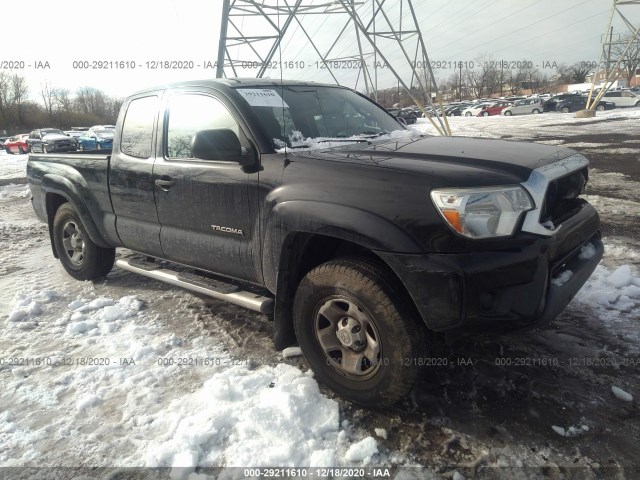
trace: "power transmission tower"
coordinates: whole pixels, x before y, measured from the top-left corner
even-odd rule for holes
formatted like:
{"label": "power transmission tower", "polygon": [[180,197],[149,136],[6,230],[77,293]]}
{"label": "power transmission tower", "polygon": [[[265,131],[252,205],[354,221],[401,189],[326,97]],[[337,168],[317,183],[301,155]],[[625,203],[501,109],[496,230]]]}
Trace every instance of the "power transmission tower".
{"label": "power transmission tower", "polygon": [[[602,51],[598,68],[593,75],[593,79],[587,102],[587,110],[594,111],[602,97],[620,77],[622,73],[622,65],[631,60],[628,56],[634,46],[640,42],[640,23],[634,24],[629,18],[637,18],[640,11],[640,0],[614,0],[608,24],[602,39]],[[604,83],[595,97],[593,95],[597,80],[604,71]],[[618,31],[614,37],[614,29]]]}
{"label": "power transmission tower", "polygon": [[[223,0],[223,6],[216,74],[217,78],[244,76],[264,77],[275,70],[280,77],[295,71],[301,80],[310,80],[320,75],[334,83],[363,89],[367,94],[377,100],[381,81],[388,86],[399,84],[410,100],[424,111],[424,103],[428,104],[435,110],[432,97],[437,93],[437,86],[417,19],[412,0],[398,0],[391,5],[385,0]],[[451,134],[445,117],[427,117],[441,135]],[[299,51],[291,58],[286,58],[293,48]],[[314,23],[321,27],[312,32]]]}

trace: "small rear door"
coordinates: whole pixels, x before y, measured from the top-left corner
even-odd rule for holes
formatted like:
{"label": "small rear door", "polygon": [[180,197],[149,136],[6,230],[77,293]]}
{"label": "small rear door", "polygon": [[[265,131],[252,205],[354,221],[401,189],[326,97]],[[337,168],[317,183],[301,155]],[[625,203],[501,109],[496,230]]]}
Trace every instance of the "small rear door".
{"label": "small rear door", "polygon": [[117,125],[122,129],[117,133],[115,141],[119,142],[111,159],[109,181],[110,192],[113,209],[116,216],[116,225],[118,236],[125,247],[154,256],[163,256],[160,244],[160,224],[157,217],[152,174],[155,157],[155,131],[160,105],[161,92],[135,96],[122,109]]}

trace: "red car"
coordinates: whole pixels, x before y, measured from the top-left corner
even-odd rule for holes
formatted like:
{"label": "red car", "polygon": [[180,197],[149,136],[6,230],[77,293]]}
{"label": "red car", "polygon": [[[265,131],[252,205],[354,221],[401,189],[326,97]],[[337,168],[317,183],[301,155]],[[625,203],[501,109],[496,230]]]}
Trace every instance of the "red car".
{"label": "red car", "polygon": [[500,115],[503,110],[512,104],[509,102],[495,102],[495,103],[482,109],[477,116],[489,116]]}
{"label": "red car", "polygon": [[26,140],[30,134],[21,134],[12,137],[6,140],[4,144],[4,147],[7,153],[12,154],[24,154],[28,153],[28,148]]}

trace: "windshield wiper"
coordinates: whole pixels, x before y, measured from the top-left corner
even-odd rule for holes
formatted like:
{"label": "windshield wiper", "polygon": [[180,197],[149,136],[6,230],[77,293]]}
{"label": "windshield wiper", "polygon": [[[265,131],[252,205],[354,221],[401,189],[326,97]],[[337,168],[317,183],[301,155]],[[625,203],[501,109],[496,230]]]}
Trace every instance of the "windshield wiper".
{"label": "windshield wiper", "polygon": [[317,143],[338,142],[347,143],[345,142],[352,143],[369,143],[368,139],[363,138],[359,138],[353,139],[354,138],[350,139],[332,139],[318,140]]}

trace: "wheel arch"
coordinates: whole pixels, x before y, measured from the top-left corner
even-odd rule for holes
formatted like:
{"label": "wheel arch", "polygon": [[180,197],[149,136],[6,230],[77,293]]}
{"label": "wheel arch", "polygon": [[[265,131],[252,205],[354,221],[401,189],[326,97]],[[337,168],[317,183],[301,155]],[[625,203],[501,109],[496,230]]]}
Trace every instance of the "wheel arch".
{"label": "wheel arch", "polygon": [[45,193],[44,196],[45,209],[52,248],[54,251],[54,256],[58,258],[53,241],[53,221],[57,211],[61,205],[68,202],[73,206],[84,226],[90,239],[97,245],[104,248],[108,248],[112,246],[105,241],[89,212],[81,196],[73,184],[67,179],[58,175],[45,175],[42,181],[42,188]]}
{"label": "wheel arch", "polygon": [[394,281],[396,294],[400,296],[399,300],[416,318],[420,318],[417,307],[403,283],[390,266],[373,250],[365,246],[345,239],[317,233],[299,232],[291,232],[284,239],[282,253],[279,259],[276,281],[276,298],[274,314],[274,342],[276,350],[281,350],[295,343],[296,339],[293,322],[293,301],[298,285],[307,273],[323,263],[340,258],[357,258],[365,261],[374,267],[383,271]]}

